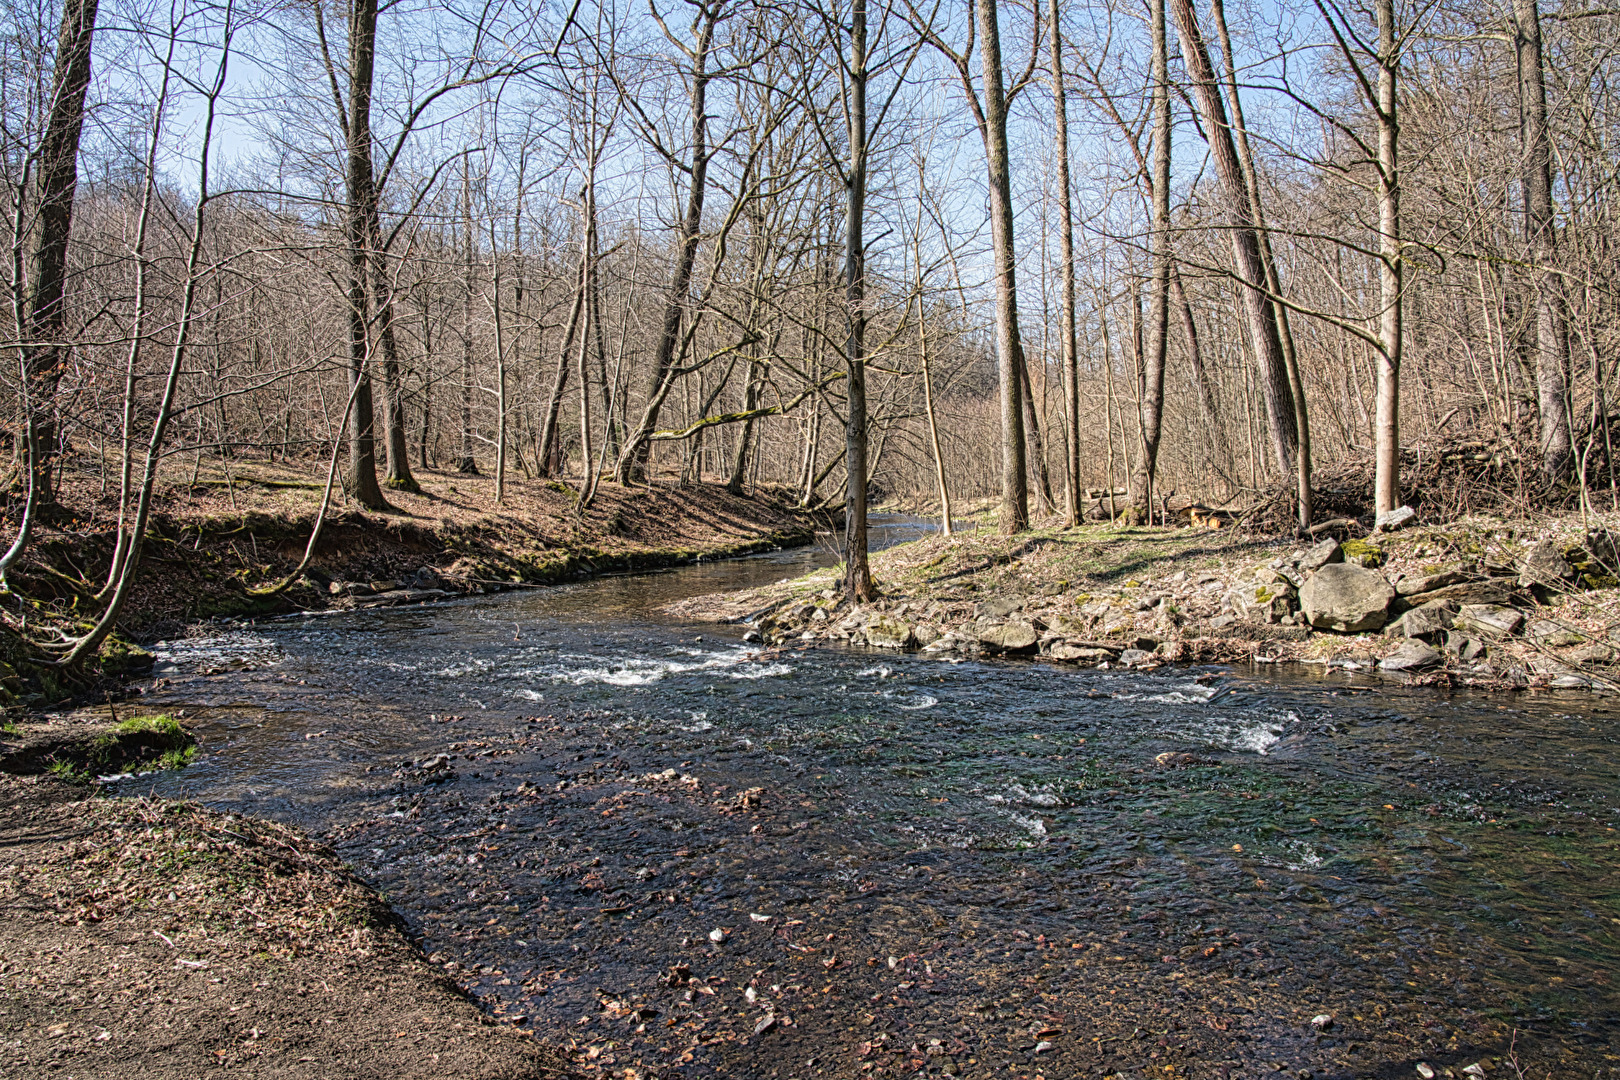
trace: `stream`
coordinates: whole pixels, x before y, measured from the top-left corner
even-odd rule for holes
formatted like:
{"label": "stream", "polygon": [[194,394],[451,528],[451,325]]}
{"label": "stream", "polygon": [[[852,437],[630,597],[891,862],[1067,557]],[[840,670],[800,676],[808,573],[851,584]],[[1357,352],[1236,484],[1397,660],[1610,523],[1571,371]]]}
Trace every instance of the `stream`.
{"label": "stream", "polygon": [[[742,642],[743,627],[681,624],[654,612],[677,598],[793,577],[832,558],[815,548],[417,607],[322,614],[243,625],[159,646],[158,683],[143,707],[183,713],[201,743],[193,766],[117,785],[295,823],[322,837],[396,908],[429,954],[497,1016],[577,1051],[589,1075],[807,1078],[876,1075],[1462,1077],[1620,1076],[1620,821],[1620,727],[1612,700],[1582,693],[1481,694],[1395,686],[1367,676],[1308,668],[1169,668],[1143,673],[1021,661],[949,661],[863,649],[761,650]],[[899,518],[875,528],[875,544],[912,538],[925,525]]]}

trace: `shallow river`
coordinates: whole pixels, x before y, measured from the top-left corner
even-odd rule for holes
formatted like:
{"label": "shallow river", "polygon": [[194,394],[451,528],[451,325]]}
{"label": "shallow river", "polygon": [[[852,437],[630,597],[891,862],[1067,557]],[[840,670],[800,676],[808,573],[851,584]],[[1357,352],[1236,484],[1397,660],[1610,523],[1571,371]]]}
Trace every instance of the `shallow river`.
{"label": "shallow river", "polygon": [[203,751],[186,771],[123,785],[293,821],[323,836],[400,911],[425,947],[497,1014],[579,1052],[594,1075],[794,1077],[910,1074],[1085,1076],[1458,1076],[1476,1062],[1490,1076],[1620,1076],[1619,728],[1615,706],[1584,694],[1490,696],[1388,686],[1356,675],[1216,668],[1130,673],[1021,662],[950,662],[864,650],[756,651],[736,626],[683,626],[651,612],[676,597],[778,580],[828,560],[812,549],[429,606],[276,620],[162,647],[156,703],[187,712]]}

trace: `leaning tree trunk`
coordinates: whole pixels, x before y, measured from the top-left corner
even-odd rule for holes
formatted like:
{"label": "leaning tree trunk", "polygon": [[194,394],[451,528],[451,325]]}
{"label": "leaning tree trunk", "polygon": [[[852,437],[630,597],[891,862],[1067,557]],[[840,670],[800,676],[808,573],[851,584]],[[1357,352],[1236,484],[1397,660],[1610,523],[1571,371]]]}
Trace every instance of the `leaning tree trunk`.
{"label": "leaning tree trunk", "polygon": [[1260,385],[1268,417],[1276,466],[1282,475],[1294,474],[1298,439],[1294,396],[1270,298],[1254,212],[1208,50],[1190,0],[1171,0],[1184,60],[1199,111],[1204,115],[1206,132],[1227,208],[1236,270],[1256,358]]}
{"label": "leaning tree trunk", "polygon": [[30,258],[31,295],[15,297],[23,344],[23,368],[31,384],[25,394],[27,463],[32,475],[30,497],[36,506],[50,506],[55,500],[52,471],[58,434],[54,419],[54,398],[69,355],[65,345],[67,256],[77,184],[77,166],[99,0],[65,0],[59,32],[47,119],[37,156],[37,203]]}
{"label": "leaning tree trunk", "polygon": [[1262,263],[1272,300],[1271,305],[1288,374],[1298,438],[1298,451],[1295,457],[1295,471],[1297,524],[1302,531],[1308,529],[1313,512],[1312,469],[1310,427],[1303,379],[1292,334],[1288,309],[1281,301],[1281,282],[1265,222],[1257,165],[1252,151],[1238,87],[1236,64],[1222,0],[1212,0],[1211,7],[1225,61],[1226,90],[1235,128],[1235,140],[1258,233]]}
{"label": "leaning tree trunk", "polygon": [[1167,345],[1169,289],[1170,163],[1171,118],[1164,0],[1152,0],[1152,20],[1153,47],[1151,66],[1154,136],[1152,171],[1152,282],[1146,331],[1141,418],[1141,452],[1131,486],[1133,490],[1132,520],[1151,525],[1157,459],[1161,439]]}
{"label": "leaning tree trunk", "polygon": [[679,224],[675,266],[666,296],[659,335],[655,346],[646,404],[640,421],[627,438],[615,470],[615,479],[622,484],[641,483],[646,478],[651,446],[651,436],[657,427],[659,412],[667,395],[684,315],[687,306],[695,262],[701,239],[702,217],[707,185],[707,171],[712,152],[708,144],[707,86],[712,77],[707,67],[719,12],[716,6],[705,7],[703,21],[693,53],[691,108],[691,159],[686,171],[689,179],[685,211]]}

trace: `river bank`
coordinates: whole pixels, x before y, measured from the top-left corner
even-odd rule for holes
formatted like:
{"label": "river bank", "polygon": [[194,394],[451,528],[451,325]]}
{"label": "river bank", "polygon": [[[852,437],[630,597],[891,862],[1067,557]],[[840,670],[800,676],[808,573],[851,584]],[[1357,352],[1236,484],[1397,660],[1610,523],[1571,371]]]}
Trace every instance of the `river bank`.
{"label": "river bank", "polygon": [[[118,628],[100,657],[101,682],[66,681],[31,659],[21,644],[4,658],[16,672],[3,671],[6,701],[35,709],[75,695],[115,693],[119,680],[149,670],[152,658],[136,644],[186,634],[189,627],[213,619],[416,603],[525,586],[578,580],[599,573],[654,569],[810,543],[813,522],[767,492],[742,497],[715,485],[602,486],[592,504],[581,513],[575,491],[560,482],[509,478],[500,504],[488,478],[423,470],[420,492],[390,491],[391,512],[330,509],[308,567],[288,588],[269,596],[266,589],[298,568],[314,527],[324,480],[285,466],[258,464],[197,471],[174,468],[159,485],[139,576]],[[59,624],[67,634],[82,631],[86,614],[96,612],[116,542],[117,494],[86,473],[64,476],[59,511],[45,517],[10,580],[32,624]]]}
{"label": "river bank", "polygon": [[179,1080],[227,1072],[251,1076],[416,1078],[451,1076],[501,1080],[571,1075],[565,1061],[534,1039],[494,1023],[410,943],[395,914],[327,850],[296,831],[274,823],[165,800],[100,798],[55,776],[0,777],[0,843],[6,853],[0,875],[0,1028],[0,1071],[10,1076],[145,1077]]}
{"label": "river bank", "polygon": [[665,608],[673,617],[750,622],[770,645],[856,644],[944,656],[1027,656],[1087,666],[1148,668],[1172,662],[1295,661],[1377,673],[1387,679],[1497,688],[1535,687],[1617,689],[1615,661],[1620,655],[1620,593],[1615,589],[1620,532],[1594,519],[1548,519],[1534,522],[1474,517],[1439,526],[1416,525],[1372,535],[1352,521],[1331,522],[1308,541],[1255,535],[1220,527],[1149,528],[1095,524],[1072,529],[1049,527],[1006,538],[984,530],[927,538],[873,555],[872,568],[881,596],[853,609],[843,599],[836,567],[749,591],[684,599]]}

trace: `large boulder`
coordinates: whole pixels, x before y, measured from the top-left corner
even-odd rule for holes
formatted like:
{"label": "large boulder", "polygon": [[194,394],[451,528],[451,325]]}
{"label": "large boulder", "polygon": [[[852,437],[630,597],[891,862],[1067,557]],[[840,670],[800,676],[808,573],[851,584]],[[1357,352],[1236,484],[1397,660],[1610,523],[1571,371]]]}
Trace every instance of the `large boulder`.
{"label": "large boulder", "polygon": [[1395,596],[1394,590],[1380,574],[1349,563],[1337,563],[1324,566],[1306,581],[1300,591],[1300,607],[1313,627],[1351,633],[1379,629],[1387,622],[1389,605]]}

